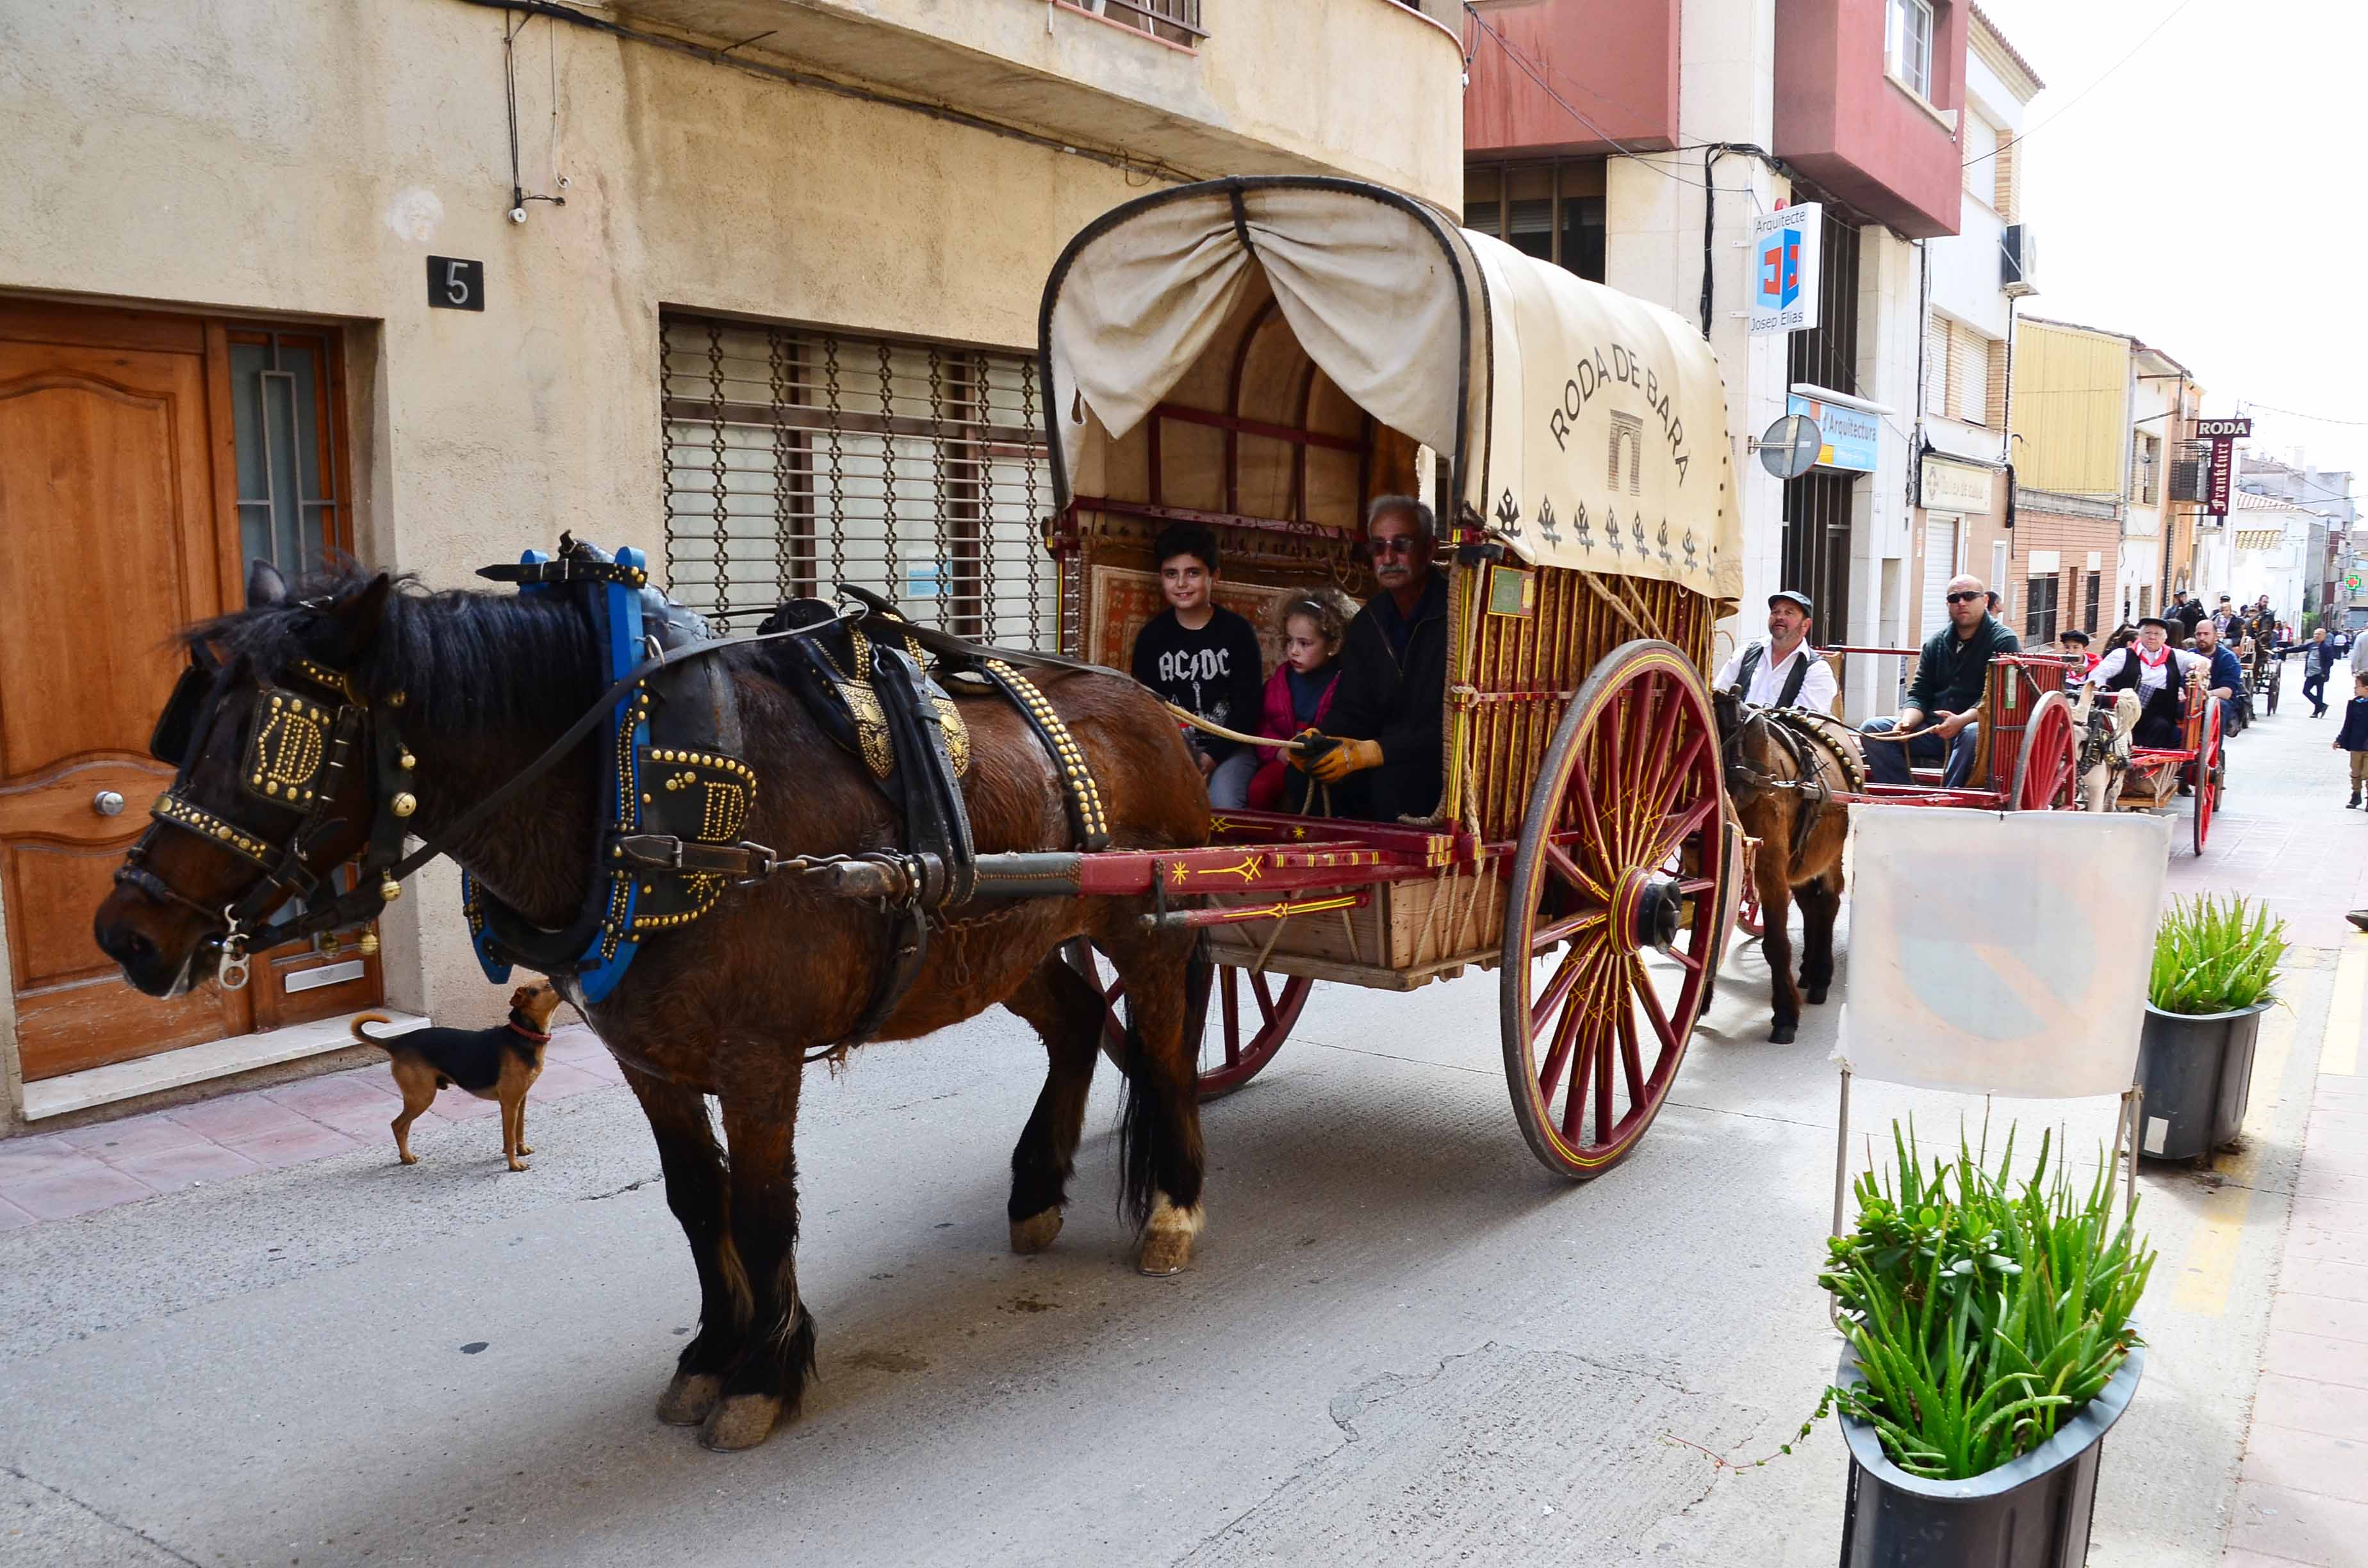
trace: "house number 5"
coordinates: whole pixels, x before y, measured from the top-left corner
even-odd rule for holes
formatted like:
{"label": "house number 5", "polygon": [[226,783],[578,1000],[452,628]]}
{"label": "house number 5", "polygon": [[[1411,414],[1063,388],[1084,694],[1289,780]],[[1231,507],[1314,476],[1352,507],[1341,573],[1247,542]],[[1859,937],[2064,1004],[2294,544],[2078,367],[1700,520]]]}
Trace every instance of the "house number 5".
{"label": "house number 5", "polygon": [[483,312],[484,308],[484,268],[483,261],[430,256],[427,259],[427,291],[429,307]]}

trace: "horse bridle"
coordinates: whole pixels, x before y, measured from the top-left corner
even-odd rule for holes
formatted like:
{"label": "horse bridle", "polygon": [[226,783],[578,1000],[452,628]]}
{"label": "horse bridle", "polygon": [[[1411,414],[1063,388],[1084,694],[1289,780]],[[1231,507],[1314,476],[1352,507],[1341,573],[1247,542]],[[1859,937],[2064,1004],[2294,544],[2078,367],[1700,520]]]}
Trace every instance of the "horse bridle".
{"label": "horse bridle", "polygon": [[[196,803],[189,796],[190,770],[205,750],[239,662],[221,659],[199,640],[151,737],[150,754],[176,767],[174,783],[151,807],[152,824],[130,849],[113,881],[199,914],[215,926],[219,983],[233,992],[247,984],[250,949],[368,924],[399,895],[404,822],[417,809],[410,780],[416,760],[402,740],[391,713],[405,702],[400,691],[375,704],[364,698],[349,675],[303,657],[256,687],[238,780],[242,792],[297,815],[295,826],[278,843]],[[257,875],[218,910],[187,896],[143,863],[158,832],[176,828],[254,864]],[[380,787],[354,888],[321,901],[325,880],[309,865],[310,855],[339,819],[328,814],[349,768],[367,755]],[[291,896],[306,903],[304,914],[264,926],[268,913]],[[391,711],[382,722],[375,715],[381,705]]]}
{"label": "horse bridle", "polygon": [[[843,627],[909,638],[935,652],[1032,666],[1117,674],[1099,666],[1044,653],[970,643],[884,613],[877,597],[853,589],[838,613],[807,627],[715,639],[655,653],[619,679],[535,759],[433,838],[404,856],[404,823],[417,808],[409,779],[416,760],[401,740],[393,714],[406,702],[404,691],[372,702],[351,675],[301,657],[279,675],[323,695],[310,696],[290,685],[258,684],[254,724],[238,778],[245,793],[298,813],[297,825],[278,844],[188,800],[189,770],[203,750],[239,662],[222,660],[199,639],[151,738],[150,754],[176,767],[174,785],[151,807],[152,824],[132,846],[113,881],[199,915],[213,926],[211,941],[222,953],[216,977],[227,990],[247,984],[250,950],[368,924],[400,896],[404,880],[448,850],[566,756],[619,705],[667,668],[734,648],[827,633]],[[308,853],[331,821],[326,811],[358,751],[373,757],[379,790],[355,887],[314,907],[324,879],[307,863]],[[142,863],[156,833],[176,827],[256,865],[257,876],[220,909],[190,899]],[[781,858],[763,844],[697,846],[712,869],[744,885],[811,864],[803,858]],[[307,901],[304,914],[262,926],[266,915],[291,895]],[[326,600],[307,600],[302,608],[328,608]]]}

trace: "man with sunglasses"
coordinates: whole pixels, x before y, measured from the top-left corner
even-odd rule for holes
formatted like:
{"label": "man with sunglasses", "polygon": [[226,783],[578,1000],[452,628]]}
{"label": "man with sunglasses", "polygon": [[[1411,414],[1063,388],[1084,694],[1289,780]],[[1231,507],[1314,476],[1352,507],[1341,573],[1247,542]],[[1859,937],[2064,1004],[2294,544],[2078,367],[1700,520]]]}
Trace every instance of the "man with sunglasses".
{"label": "man with sunglasses", "polygon": [[1324,733],[1340,743],[1312,760],[1293,752],[1292,763],[1332,788],[1333,814],[1384,821],[1434,814],[1440,795],[1443,701],[1447,664],[1447,580],[1435,569],[1436,528],[1432,509],[1409,495],[1383,495],[1368,506],[1365,546],[1378,590],[1347,628],[1338,657],[1340,675]]}
{"label": "man with sunglasses", "polygon": [[1904,786],[1914,784],[1911,764],[1942,765],[1944,788],[1964,788],[1972,769],[1978,737],[1978,718],[1988,663],[1997,656],[2020,653],[2019,639],[1989,613],[1985,585],[1975,577],[1961,574],[1946,585],[1949,623],[1925,641],[1905,705],[1896,718],[1873,719],[1861,727],[1869,772],[1875,782]]}

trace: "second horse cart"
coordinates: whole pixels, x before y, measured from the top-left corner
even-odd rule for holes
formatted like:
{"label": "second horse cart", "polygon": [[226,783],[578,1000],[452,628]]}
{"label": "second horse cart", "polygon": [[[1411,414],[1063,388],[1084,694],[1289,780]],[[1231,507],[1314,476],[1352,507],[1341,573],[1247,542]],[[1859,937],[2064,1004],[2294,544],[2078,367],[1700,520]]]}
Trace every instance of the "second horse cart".
{"label": "second horse cart", "polygon": [[1419,494],[1435,508],[1450,597],[1439,806],[1422,820],[1365,821],[1285,812],[1221,812],[1207,847],[1076,856],[1076,892],[1155,895],[1154,919],[1202,931],[1202,1095],[1236,1089],[1273,1059],[1319,981],[1404,991],[1474,968],[1497,971],[1503,1063],[1517,1120],[1542,1163],[1577,1179],[1600,1175],[1631,1153],[1665,1102],[1711,988],[1738,888],[1739,842],[1722,797],[1718,738],[1703,675],[1716,619],[1733,609],[1742,574],[1724,391],[1712,350],[1683,320],[1456,227],[1433,210],[1380,187],[1315,177],[1224,179],[1161,192],[1111,210],[1071,243],[1045,288],[1040,340],[1058,507],[1047,531],[1060,571],[1063,652],[1123,669],[1135,631],[1161,608],[1154,540],[1178,521],[1212,528],[1224,553],[1216,599],[1267,630],[1269,667],[1279,653],[1275,608],[1312,590],[1372,591],[1360,541],[1365,504],[1383,494]]}

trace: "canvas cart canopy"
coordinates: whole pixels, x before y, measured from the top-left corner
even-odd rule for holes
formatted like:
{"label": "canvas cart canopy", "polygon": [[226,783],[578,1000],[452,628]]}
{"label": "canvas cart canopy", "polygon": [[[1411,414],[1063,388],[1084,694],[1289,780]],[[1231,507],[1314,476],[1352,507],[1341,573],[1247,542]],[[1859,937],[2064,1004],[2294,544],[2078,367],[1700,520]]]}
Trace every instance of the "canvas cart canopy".
{"label": "canvas cart canopy", "polygon": [[1114,210],[1077,236],[1047,282],[1041,340],[1059,505],[1235,522],[1269,518],[1312,530],[1355,529],[1365,495],[1415,487],[1421,448],[1447,461],[1455,504],[1530,563],[1675,583],[1727,606],[1741,594],[1739,528],[1723,384],[1709,344],[1682,318],[1452,225],[1429,208],[1380,187],[1319,177],[1223,179],[1160,192]]}

